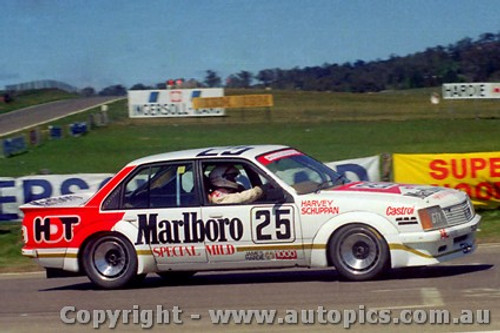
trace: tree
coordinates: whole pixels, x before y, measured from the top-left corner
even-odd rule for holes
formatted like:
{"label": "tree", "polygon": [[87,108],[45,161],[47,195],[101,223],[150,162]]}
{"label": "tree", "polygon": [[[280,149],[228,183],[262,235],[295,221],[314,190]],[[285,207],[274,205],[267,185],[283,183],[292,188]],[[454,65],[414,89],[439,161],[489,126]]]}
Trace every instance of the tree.
{"label": "tree", "polygon": [[100,90],[99,94],[101,96],[123,96],[127,94],[127,90],[121,85],[115,85],[104,88],[101,92]]}
{"label": "tree", "polygon": [[204,82],[208,87],[220,87],[221,85],[222,80],[221,79],[216,72],[211,70],[207,70]]}
{"label": "tree", "polygon": [[262,82],[262,84],[266,87],[268,87],[275,79],[275,71],[274,71],[270,69],[260,70],[256,77],[257,80]]}
{"label": "tree", "polygon": [[144,84],[139,83],[137,84],[136,84],[129,89],[132,90],[148,90],[152,88],[149,87],[144,85]]}
{"label": "tree", "polygon": [[86,87],[80,91],[80,94],[85,97],[87,97],[94,96],[96,93],[94,88],[92,87]]}
{"label": "tree", "polygon": [[241,71],[241,72],[237,74],[243,88],[248,88],[250,87],[253,76],[253,74],[247,71]]}
{"label": "tree", "polygon": [[235,75],[233,74],[228,77],[226,81],[226,87],[231,88],[248,88],[250,87],[253,76],[250,72],[246,71],[242,71]]}

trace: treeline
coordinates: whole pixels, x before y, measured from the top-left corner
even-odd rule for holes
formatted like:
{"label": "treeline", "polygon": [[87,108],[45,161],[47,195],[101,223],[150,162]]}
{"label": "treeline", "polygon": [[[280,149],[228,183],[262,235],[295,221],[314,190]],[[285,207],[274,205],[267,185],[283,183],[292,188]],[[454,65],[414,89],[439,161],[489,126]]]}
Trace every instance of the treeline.
{"label": "treeline", "polygon": [[452,45],[429,48],[424,51],[405,56],[390,55],[389,59],[366,62],[362,60],[358,60],[353,63],[337,64],[325,64],[321,66],[287,69],[265,69],[260,71],[255,75],[246,71],[230,75],[226,83],[226,87],[237,88],[245,88],[253,86],[262,87],[270,87],[274,89],[292,89],[326,91],[357,92],[374,92],[392,89],[396,90],[437,86],[443,83],[458,82],[486,82],[500,81],[500,34],[484,33],[476,40],[465,38]]}
{"label": "treeline", "polygon": [[[452,45],[428,48],[424,51],[404,56],[391,55],[387,60],[378,60],[366,62],[362,60],[340,64],[330,64],[326,63],[321,66],[287,69],[274,68],[261,70],[256,74],[246,71],[232,74],[224,80],[213,70],[207,70],[203,81],[178,79],[174,80],[181,83],[173,88],[221,87],[232,88],[265,88],[295,90],[351,92],[376,92],[386,90],[398,90],[439,86],[444,83],[459,82],[500,82],[500,33],[484,33],[475,40],[467,37]],[[116,85],[105,88],[97,94],[102,95],[125,95],[127,90],[123,85]],[[135,84],[130,90],[161,89],[167,88],[167,83],[163,82],[152,86],[147,86],[141,83]],[[97,93],[89,87],[82,90],[84,95],[92,95]]]}

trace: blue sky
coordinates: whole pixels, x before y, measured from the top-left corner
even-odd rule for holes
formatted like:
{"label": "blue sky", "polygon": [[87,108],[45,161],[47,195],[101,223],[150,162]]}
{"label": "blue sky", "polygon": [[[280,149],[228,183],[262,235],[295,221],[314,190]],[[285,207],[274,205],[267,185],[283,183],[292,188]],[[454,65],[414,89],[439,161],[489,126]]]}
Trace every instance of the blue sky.
{"label": "blue sky", "polygon": [[140,83],[152,85],[173,77],[204,79],[206,70],[214,70],[223,78],[243,70],[257,74],[261,69],[302,67],[365,60],[386,59],[392,54],[402,56],[424,50],[428,47],[453,44],[465,37],[476,39],[484,32],[500,33],[500,1],[440,0],[380,0],[245,0],[165,0],[161,1],[75,0],[0,0],[0,34],[2,43],[0,61],[0,86],[42,79],[56,79],[81,88],[89,86],[99,89],[115,84],[122,84],[127,87]]}

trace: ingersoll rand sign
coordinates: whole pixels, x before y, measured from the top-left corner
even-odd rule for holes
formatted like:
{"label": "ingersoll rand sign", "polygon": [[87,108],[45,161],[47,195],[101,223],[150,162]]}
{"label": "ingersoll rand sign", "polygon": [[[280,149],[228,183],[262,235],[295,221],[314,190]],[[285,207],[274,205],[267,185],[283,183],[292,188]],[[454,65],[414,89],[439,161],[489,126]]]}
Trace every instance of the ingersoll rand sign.
{"label": "ingersoll rand sign", "polygon": [[222,116],[226,113],[224,108],[203,108],[197,109],[193,108],[193,98],[216,97],[220,97],[224,96],[224,90],[221,88],[208,88],[206,89],[184,89],[162,90],[134,90],[128,91],[128,97],[129,117],[134,118],[171,117],[185,117],[208,116]]}

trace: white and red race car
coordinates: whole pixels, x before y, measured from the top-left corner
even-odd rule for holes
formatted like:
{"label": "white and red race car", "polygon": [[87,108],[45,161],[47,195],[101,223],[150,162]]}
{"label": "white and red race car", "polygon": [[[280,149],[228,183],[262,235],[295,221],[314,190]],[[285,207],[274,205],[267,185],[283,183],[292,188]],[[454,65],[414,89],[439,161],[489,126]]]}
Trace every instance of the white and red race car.
{"label": "white and red race car", "polygon": [[[23,255],[33,258],[51,274],[65,271],[86,274],[94,283],[103,288],[121,288],[139,280],[149,272],[172,278],[188,276],[196,271],[257,268],[312,267],[334,266],[342,278],[353,280],[370,279],[392,268],[435,264],[471,253],[475,248],[475,233],[480,220],[466,194],[460,191],[430,186],[364,182],[350,182],[342,175],[294,148],[275,145],[220,147],[165,153],[136,160],[128,164],[97,192],[89,195],[75,194],[34,201],[21,207],[24,213],[23,230],[25,244],[22,250]],[[247,189],[257,185],[265,189],[265,194],[256,201],[244,204],[213,204],[209,203],[210,185],[208,179],[211,170],[219,165],[233,165],[240,172],[236,182]]]}

